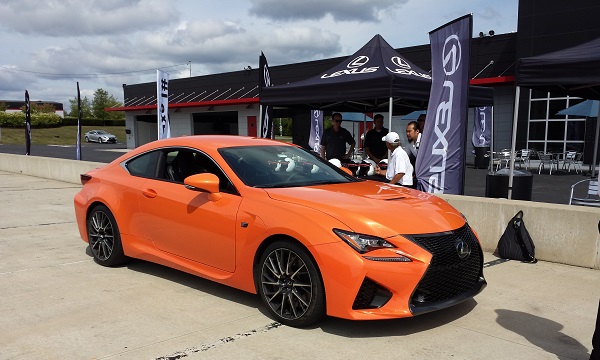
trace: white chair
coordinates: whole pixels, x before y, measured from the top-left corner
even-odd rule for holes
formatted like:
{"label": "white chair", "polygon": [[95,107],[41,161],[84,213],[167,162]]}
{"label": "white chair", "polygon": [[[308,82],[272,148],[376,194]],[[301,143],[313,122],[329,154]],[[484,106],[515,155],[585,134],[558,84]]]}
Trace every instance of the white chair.
{"label": "white chair", "polygon": [[565,155],[562,169],[564,170],[566,169],[569,173],[570,171],[571,166],[573,166],[577,174],[579,171],[579,166],[578,166],[581,161],[582,153],[578,153],[574,151],[568,151]]}
{"label": "white chair", "polygon": [[551,176],[553,167],[556,167],[556,170],[558,170],[558,162],[553,154],[549,153],[538,153],[538,155],[540,162],[538,168],[538,174],[541,174],[541,170],[544,169],[546,164],[549,165],[549,173]]}
{"label": "white chair", "polygon": [[525,166],[528,170],[530,166],[530,158],[533,152],[532,150],[527,149],[523,149],[517,152],[517,156],[515,158],[515,167],[518,163],[520,169],[521,165]]}
{"label": "white chair", "polygon": [[[600,198],[598,194],[598,183],[597,179],[586,179],[579,181],[572,185],[570,194],[569,205],[574,205],[593,206],[600,207]],[[575,190],[577,185],[588,182],[587,194],[585,198],[577,197],[574,196]]]}
{"label": "white chair", "polygon": [[511,150],[509,149],[505,149],[499,152],[495,153],[494,152],[493,163],[495,166],[495,170],[497,171],[502,168],[508,167],[510,163],[512,157],[511,156]]}

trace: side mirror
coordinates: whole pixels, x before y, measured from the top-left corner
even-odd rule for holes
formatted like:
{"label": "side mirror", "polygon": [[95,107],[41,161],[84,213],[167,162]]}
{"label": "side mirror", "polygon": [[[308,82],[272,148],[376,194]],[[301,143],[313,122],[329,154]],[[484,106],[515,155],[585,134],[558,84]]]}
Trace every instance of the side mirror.
{"label": "side mirror", "polygon": [[216,201],[222,198],[219,188],[219,178],[215,175],[211,173],[202,173],[200,174],[192,175],[184,179],[184,183],[186,187],[191,190],[209,193],[209,200]]}

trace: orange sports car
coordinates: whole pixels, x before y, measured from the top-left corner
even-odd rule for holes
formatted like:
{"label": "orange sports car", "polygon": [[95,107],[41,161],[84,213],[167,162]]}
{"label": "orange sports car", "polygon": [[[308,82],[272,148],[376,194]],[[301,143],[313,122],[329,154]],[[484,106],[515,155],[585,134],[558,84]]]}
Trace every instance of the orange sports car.
{"label": "orange sports car", "polygon": [[325,315],[356,320],[408,317],[451,306],[477,295],[487,285],[482,272],[483,254],[477,237],[460,212],[435,196],[399,186],[357,178],[299,147],[277,141],[238,136],[205,136],[173,137],[143,145],[102,167],[81,175],[82,188],[73,199],[81,238],[88,243],[96,263],[106,266],[121,264],[129,258],[137,258],[161,264],[252,293],[258,293],[271,315],[280,323],[300,327],[315,323]]}

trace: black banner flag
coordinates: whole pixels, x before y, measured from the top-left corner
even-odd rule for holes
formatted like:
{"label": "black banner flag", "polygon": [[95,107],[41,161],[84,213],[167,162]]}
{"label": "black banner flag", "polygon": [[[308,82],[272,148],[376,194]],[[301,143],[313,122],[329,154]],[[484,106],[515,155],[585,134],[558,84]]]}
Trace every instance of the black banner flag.
{"label": "black banner flag", "polygon": [[77,129],[76,150],[76,158],[77,160],[81,160],[81,129],[82,113],[81,104],[80,91],[79,82],[77,82],[77,104],[78,108],[77,117],[78,115],[77,124]]}
{"label": "black banner flag", "polygon": [[431,193],[464,194],[464,174],[467,122],[468,95],[469,81],[468,73],[469,69],[470,45],[472,30],[472,15],[466,15],[430,32],[432,64],[432,83],[424,130],[416,162],[416,172],[419,189]]}
{"label": "black banner flag", "polygon": [[28,91],[26,89],[25,94],[25,104],[26,108],[25,115],[25,122],[26,128],[25,126],[26,147],[26,155],[31,155],[31,118],[30,103],[30,99]]}
{"label": "black banner flag", "polygon": [[[260,137],[265,138],[274,138],[273,127],[272,106],[264,106],[263,109],[261,121],[261,130]],[[262,88],[272,86],[269,72],[267,60],[264,54],[262,51],[259,60],[259,98]]]}

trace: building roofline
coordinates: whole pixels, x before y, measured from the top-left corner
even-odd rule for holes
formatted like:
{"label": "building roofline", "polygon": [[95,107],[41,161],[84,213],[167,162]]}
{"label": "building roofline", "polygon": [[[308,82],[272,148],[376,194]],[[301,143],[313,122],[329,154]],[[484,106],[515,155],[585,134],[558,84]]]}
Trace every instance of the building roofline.
{"label": "building roofline", "polygon": [[[192,107],[215,106],[240,105],[254,104],[259,103],[259,98],[254,97],[252,98],[231,99],[225,100],[218,100],[206,101],[183,103],[169,103],[169,108],[188,108]],[[132,111],[147,110],[156,109],[157,105],[155,104],[136,106],[121,107],[115,108],[106,108],[105,111]]]}

